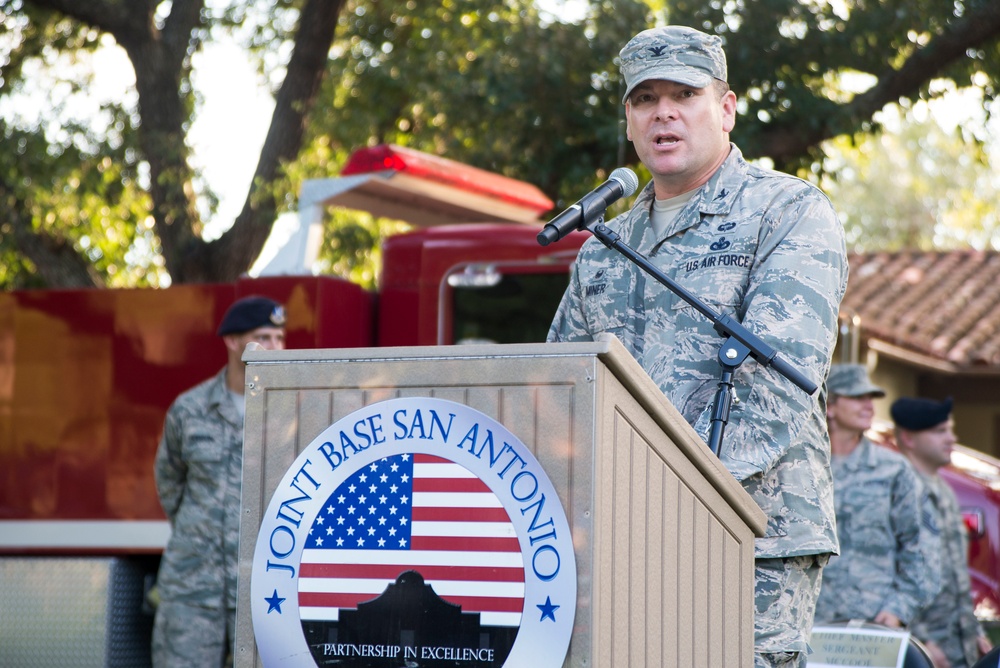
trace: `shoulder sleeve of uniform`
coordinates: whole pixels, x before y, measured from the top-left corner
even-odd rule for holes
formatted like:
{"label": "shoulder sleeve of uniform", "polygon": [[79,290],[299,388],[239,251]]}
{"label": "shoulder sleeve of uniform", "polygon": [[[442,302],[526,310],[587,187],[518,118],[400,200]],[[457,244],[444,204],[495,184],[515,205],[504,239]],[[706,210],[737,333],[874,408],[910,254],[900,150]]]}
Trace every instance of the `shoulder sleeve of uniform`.
{"label": "shoulder sleeve of uniform", "polygon": [[[748,196],[759,199],[759,206],[751,201],[746,205],[761,212],[760,240],[740,315],[744,326],[775,348],[779,355],[821,388],[826,378],[836,340],[839,308],[847,283],[847,255],[843,229],[827,197],[816,188],[794,179],[774,179],[765,186],[759,186]],[[770,469],[802,438],[821,438],[821,434],[802,432],[824,419],[817,395],[810,396],[772,368],[753,367],[750,383],[753,387],[748,401],[733,412],[733,418],[740,417],[733,435],[734,452],[727,466],[741,479]]]}
{"label": "shoulder sleeve of uniform", "polygon": [[941,587],[940,559],[932,552],[940,546],[925,534],[920,483],[916,475],[906,462],[897,462],[890,451],[884,451],[889,456],[884,459],[892,473],[891,485],[890,524],[896,540],[896,560],[893,590],[886,607],[905,623],[909,622],[922,607],[931,604]]}
{"label": "shoulder sleeve of uniform", "polygon": [[547,342],[576,342],[589,341],[593,338],[586,324],[582,308],[582,298],[576,264],[571,267],[569,283],[564,293],[547,335]]}
{"label": "shoulder sleeve of uniform", "polygon": [[[573,264],[570,268],[568,284],[547,335],[547,342],[585,342],[594,340],[596,332],[591,329],[584,312],[584,289],[581,282],[581,271],[598,272],[609,264],[608,251],[596,237],[591,236],[582,245]],[[623,214],[608,223],[609,226],[621,226],[622,222],[627,216]]]}
{"label": "shoulder sleeve of uniform", "polygon": [[172,520],[179,506],[183,496],[187,467],[183,459],[183,406],[175,401],[168,411],[165,419],[163,431],[154,460],[154,478],[161,505],[168,518]]}

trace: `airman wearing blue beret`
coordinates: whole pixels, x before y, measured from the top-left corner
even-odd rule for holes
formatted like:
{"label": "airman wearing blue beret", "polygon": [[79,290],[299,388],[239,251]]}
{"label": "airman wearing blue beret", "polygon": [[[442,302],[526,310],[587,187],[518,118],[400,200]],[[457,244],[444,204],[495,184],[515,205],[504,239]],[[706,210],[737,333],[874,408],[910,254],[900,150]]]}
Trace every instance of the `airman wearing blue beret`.
{"label": "airman wearing blue beret", "polygon": [[158,603],[154,623],[152,652],[153,668],[188,666],[215,668],[233,665],[243,438],[245,371],[242,355],[248,343],[255,342],[267,351],[284,349],[286,313],[281,304],[269,298],[254,295],[237,300],[229,307],[216,330],[227,350],[227,365],[215,376],[178,396],[167,412],[162,438],[155,459],[155,478],[160,501],[171,526],[171,536],[163,555],[157,578]]}
{"label": "airman wearing blue beret", "polygon": [[903,397],[895,401],[889,410],[894,422],[898,448],[909,460],[918,473],[929,500],[927,521],[940,533],[941,588],[934,600],[919,612],[909,629],[923,641],[937,665],[947,665],[953,668],[966,668],[973,665],[992,647],[974,614],[968,568],[968,541],[964,523],[954,491],[939,475],[940,469],[950,464],[952,451],[957,442],[951,413],[953,406],[951,397],[941,401],[922,398]]}

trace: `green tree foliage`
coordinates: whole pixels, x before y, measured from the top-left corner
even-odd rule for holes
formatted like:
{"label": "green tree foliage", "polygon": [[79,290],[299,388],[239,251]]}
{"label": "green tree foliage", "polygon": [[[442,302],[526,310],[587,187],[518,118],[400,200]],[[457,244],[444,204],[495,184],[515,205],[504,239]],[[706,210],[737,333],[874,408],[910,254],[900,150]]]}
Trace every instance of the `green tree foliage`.
{"label": "green tree foliage", "polygon": [[[134,134],[127,111],[120,103],[91,108],[91,117],[80,116],[93,70],[90,60],[100,41],[95,33],[54,14],[25,9],[21,14],[0,14],[0,34],[9,48],[0,71],[4,102],[25,92],[26,83],[46,91],[48,108],[42,116],[35,109],[15,107],[8,121],[0,120],[4,151],[0,152],[0,199],[4,213],[0,223],[0,285],[11,287],[43,287],[47,285],[143,285],[157,282],[161,262],[150,226],[148,196],[137,186],[138,168]],[[48,119],[59,117],[60,124],[47,124]],[[48,75],[57,68],[62,74],[57,78]],[[6,13],[12,3],[0,3]]]}
{"label": "green tree foliage", "polygon": [[[538,184],[562,207],[596,184],[618,165],[637,163],[624,137],[619,77],[613,58],[632,33],[658,22],[686,23],[723,36],[729,56],[731,84],[741,100],[734,138],[748,157],[766,159],[785,171],[821,174],[824,140],[878,132],[875,112],[896,101],[911,103],[935,97],[945,87],[931,85],[935,79],[951,79],[957,87],[976,86],[991,100],[1000,68],[1000,4],[994,1],[897,0],[874,3],[816,0],[743,0],[739,2],[593,2],[584,22],[547,25],[530,3],[463,2],[386,4],[359,0],[346,11],[335,47],[337,74],[327,80],[321,114],[315,117],[313,146],[326,160],[305,171],[333,174],[351,148],[387,141],[443,155]],[[337,252],[327,246],[324,257],[337,258]]]}
{"label": "green tree foliage", "polygon": [[[384,142],[446,156],[540,186],[560,206],[574,200],[626,161],[620,88],[613,57],[630,36],[650,23],[649,6],[636,0],[594,3],[588,21],[564,23],[539,11],[532,0],[455,0],[438,3],[357,1],[343,15],[334,48],[333,73],[327,79],[311,123],[312,140],[296,168],[296,176],[316,178],[335,175],[352,149]],[[376,276],[377,257],[346,243],[337,225],[329,225],[320,260],[327,267],[350,267],[355,275]],[[362,216],[352,229],[375,229]]]}
{"label": "green tree foliage", "polygon": [[[822,171],[821,148],[826,140],[867,134],[878,128],[874,115],[888,104],[933,98],[932,80],[952,80],[956,87],[978,86],[987,102],[994,96],[1000,61],[1000,3],[995,0],[648,0],[590,0],[585,18],[563,23],[528,0],[214,0],[0,0],[0,105],[30,79],[24,68],[40,61],[61,72],[57,58],[79,59],[109,38],[126,50],[136,71],[135,97],[108,105],[100,133],[76,123],[5,119],[4,140],[20,148],[0,158],[0,193],[6,208],[0,223],[3,285],[111,285],[232,279],[247,269],[258,255],[278,213],[292,208],[300,180],[335,175],[352,149],[385,141],[442,155],[537,184],[562,207],[623,165],[637,165],[623,132],[616,53],[632,33],[658,22],[686,23],[723,36],[729,56],[731,84],[741,100],[734,139],[750,158],[768,158],[781,169]],[[238,33],[275,92],[276,108],[244,206],[230,229],[217,239],[205,239],[198,197],[199,174],[192,165],[186,134],[199,104],[192,86],[192,56],[223,29]],[[327,267],[366,278],[374,273],[360,248],[385,231],[385,223],[355,222],[334,225],[323,256]],[[85,79],[64,76],[71,89],[86,89]]]}
{"label": "green tree foliage", "polygon": [[374,289],[381,266],[380,241],[389,235],[406,231],[408,226],[401,222],[375,218],[367,213],[334,208],[329,213],[324,238],[324,248],[319,257],[316,270],[320,273],[342,276],[369,289]]}
{"label": "green tree foliage", "polygon": [[[40,118],[8,120],[4,139],[25,142],[22,162],[1,158],[0,194],[8,206],[0,252],[20,254],[6,285],[99,286],[127,283],[232,280],[247,270],[260,253],[280,209],[285,165],[299,156],[308,114],[323,77],[342,0],[220,0],[209,6],[206,0],[87,0],[0,0],[0,74],[7,85],[0,95],[14,104],[30,80],[25,68],[31,64],[56,77],[57,86],[82,87],[80,80],[62,73],[63,67],[103,43],[117,43],[126,53],[135,71],[135,99],[109,110],[111,123],[106,132],[99,123],[81,124],[65,118],[58,108],[44,110]],[[252,50],[265,38],[277,59],[261,61],[276,78],[274,115],[242,210],[227,232],[215,239],[205,239],[196,190],[198,175],[191,163],[187,135],[197,104],[191,81],[192,57],[218,31],[238,24],[250,37]]]}
{"label": "green tree foliage", "polygon": [[[734,139],[749,157],[769,157],[778,167],[790,171],[819,158],[821,142],[839,136],[875,130],[874,114],[890,103],[933,98],[932,81],[950,78],[958,88],[973,86],[981,89],[987,101],[995,96],[1000,69],[1000,2],[993,0],[882,0],[875,2],[852,0],[675,0],[670,3],[670,20],[722,35],[728,55],[731,84],[742,100]],[[851,91],[858,78],[869,84],[860,94]]]}

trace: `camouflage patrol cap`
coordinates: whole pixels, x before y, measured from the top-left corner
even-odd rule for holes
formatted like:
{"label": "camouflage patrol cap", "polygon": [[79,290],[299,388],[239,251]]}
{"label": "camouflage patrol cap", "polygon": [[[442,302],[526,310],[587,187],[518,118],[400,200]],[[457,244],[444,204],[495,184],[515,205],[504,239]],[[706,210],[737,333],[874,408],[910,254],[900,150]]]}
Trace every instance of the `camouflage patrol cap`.
{"label": "camouflage patrol cap", "polygon": [[850,397],[870,396],[880,398],[886,395],[885,391],[871,382],[866,367],[860,364],[834,364],[831,368],[827,382],[827,389],[831,395]]}
{"label": "camouflage patrol cap", "polygon": [[635,35],[620,52],[620,68],[626,84],[626,91],[622,101],[625,102],[635,86],[649,79],[662,79],[701,88],[708,86],[715,79],[727,81],[727,66],[721,38],[684,26],[667,26],[645,30]]}
{"label": "camouflage patrol cap", "polygon": [[241,334],[262,327],[284,327],[286,320],[285,312],[283,306],[277,302],[266,297],[258,296],[249,296],[240,299],[233,303],[227,310],[218,328],[217,335]]}

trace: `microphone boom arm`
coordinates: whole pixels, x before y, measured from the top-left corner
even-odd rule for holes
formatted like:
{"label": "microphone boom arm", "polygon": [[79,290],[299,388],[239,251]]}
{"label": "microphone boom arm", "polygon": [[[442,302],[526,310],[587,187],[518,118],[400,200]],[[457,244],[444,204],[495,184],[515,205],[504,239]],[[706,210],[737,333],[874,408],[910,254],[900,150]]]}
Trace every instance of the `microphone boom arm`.
{"label": "microphone boom arm", "polygon": [[708,444],[714,454],[719,455],[725,425],[728,421],[729,408],[733,393],[732,376],[734,370],[750,355],[763,367],[770,366],[810,396],[819,388],[791,364],[779,356],[776,350],[746,328],[731,316],[718,314],[697,297],[662,272],[645,257],[620,240],[620,236],[605,225],[602,215],[591,224],[583,226],[607,247],[620,253],[694,308],[711,321],[716,332],[727,339],[719,352],[719,361],[724,369],[714,403]]}

